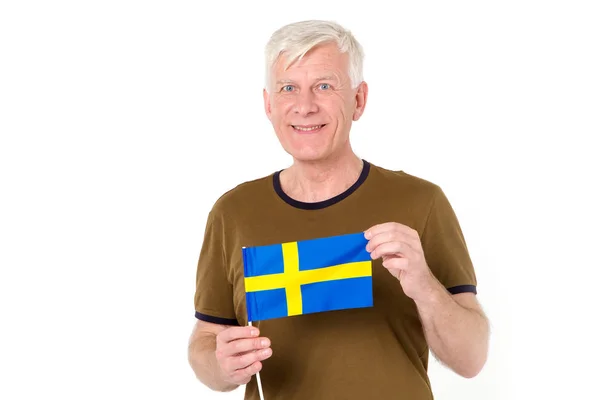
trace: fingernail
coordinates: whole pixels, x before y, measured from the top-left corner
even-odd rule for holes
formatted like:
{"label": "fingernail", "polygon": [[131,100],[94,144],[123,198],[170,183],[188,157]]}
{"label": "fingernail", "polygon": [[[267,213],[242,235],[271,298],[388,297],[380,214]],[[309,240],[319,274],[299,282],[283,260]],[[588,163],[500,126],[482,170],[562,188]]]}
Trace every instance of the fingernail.
{"label": "fingernail", "polygon": [[261,346],[264,347],[268,346],[269,342],[268,344],[268,340],[264,339],[262,340],[261,341]]}
{"label": "fingernail", "polygon": [[271,349],[264,349],[266,350],[262,350],[264,351],[262,352],[264,356],[268,356],[271,355]]}
{"label": "fingernail", "polygon": [[252,330],[251,331],[251,335],[254,336],[258,336],[258,332],[259,334],[258,330],[254,329]]}

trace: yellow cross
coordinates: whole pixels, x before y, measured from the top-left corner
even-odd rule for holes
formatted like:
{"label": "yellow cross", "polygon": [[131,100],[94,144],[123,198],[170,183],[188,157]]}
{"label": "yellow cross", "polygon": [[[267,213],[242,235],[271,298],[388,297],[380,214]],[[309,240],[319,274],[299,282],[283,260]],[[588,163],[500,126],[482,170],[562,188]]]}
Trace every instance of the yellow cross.
{"label": "yellow cross", "polygon": [[245,278],[245,284],[246,292],[251,292],[281,288],[285,288],[288,312],[289,316],[302,314],[302,304],[301,285],[312,283],[351,278],[371,276],[371,261],[367,261],[348,263],[316,269],[301,271],[299,269],[299,259],[297,242],[282,243],[284,267],[284,272],[275,274],[251,277]]}

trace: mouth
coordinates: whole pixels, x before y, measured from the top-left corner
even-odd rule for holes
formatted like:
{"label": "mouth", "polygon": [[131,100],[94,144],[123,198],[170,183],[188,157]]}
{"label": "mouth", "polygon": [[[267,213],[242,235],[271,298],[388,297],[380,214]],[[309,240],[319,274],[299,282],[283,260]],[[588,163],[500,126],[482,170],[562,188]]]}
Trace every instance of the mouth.
{"label": "mouth", "polygon": [[314,133],[320,131],[324,126],[325,128],[326,124],[321,124],[319,125],[291,125],[294,130],[298,133]]}

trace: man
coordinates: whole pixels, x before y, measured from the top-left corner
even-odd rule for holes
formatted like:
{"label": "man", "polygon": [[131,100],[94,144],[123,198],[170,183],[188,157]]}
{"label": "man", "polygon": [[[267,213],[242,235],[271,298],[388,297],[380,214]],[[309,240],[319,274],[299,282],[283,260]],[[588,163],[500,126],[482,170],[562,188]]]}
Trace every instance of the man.
{"label": "man", "polygon": [[[259,399],[256,375],[259,370],[265,399],[432,399],[432,392],[427,374],[429,349],[443,363],[463,377],[477,376],[487,359],[488,323],[476,299],[476,277],[458,221],[444,193],[437,185],[400,171],[391,171],[356,157],[349,140],[351,125],[363,115],[369,90],[362,78],[362,49],[352,35],[337,24],[320,21],[305,21],[286,26],[274,33],[267,46],[267,74],[264,96],[265,111],[284,150],[294,158],[290,167],[254,181],[246,182],[219,197],[209,215],[198,264],[195,303],[197,323],[190,339],[189,362],[198,379],[214,391],[229,391],[247,383],[245,399]],[[324,312],[262,321],[248,327],[241,247],[281,243],[364,231],[372,261],[374,307]]]}

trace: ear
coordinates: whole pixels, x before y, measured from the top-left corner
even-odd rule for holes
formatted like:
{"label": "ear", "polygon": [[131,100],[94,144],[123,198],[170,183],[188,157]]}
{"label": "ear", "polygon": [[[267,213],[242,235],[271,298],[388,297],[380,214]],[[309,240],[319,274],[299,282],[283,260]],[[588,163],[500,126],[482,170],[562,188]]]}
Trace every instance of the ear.
{"label": "ear", "polygon": [[266,89],[263,89],[263,96],[265,112],[269,120],[271,120],[271,107],[270,98],[269,94]]}
{"label": "ear", "polygon": [[353,121],[358,121],[364,112],[365,107],[367,102],[368,94],[368,87],[367,83],[363,81],[359,85],[355,97],[356,102],[356,106],[355,110],[353,114]]}

